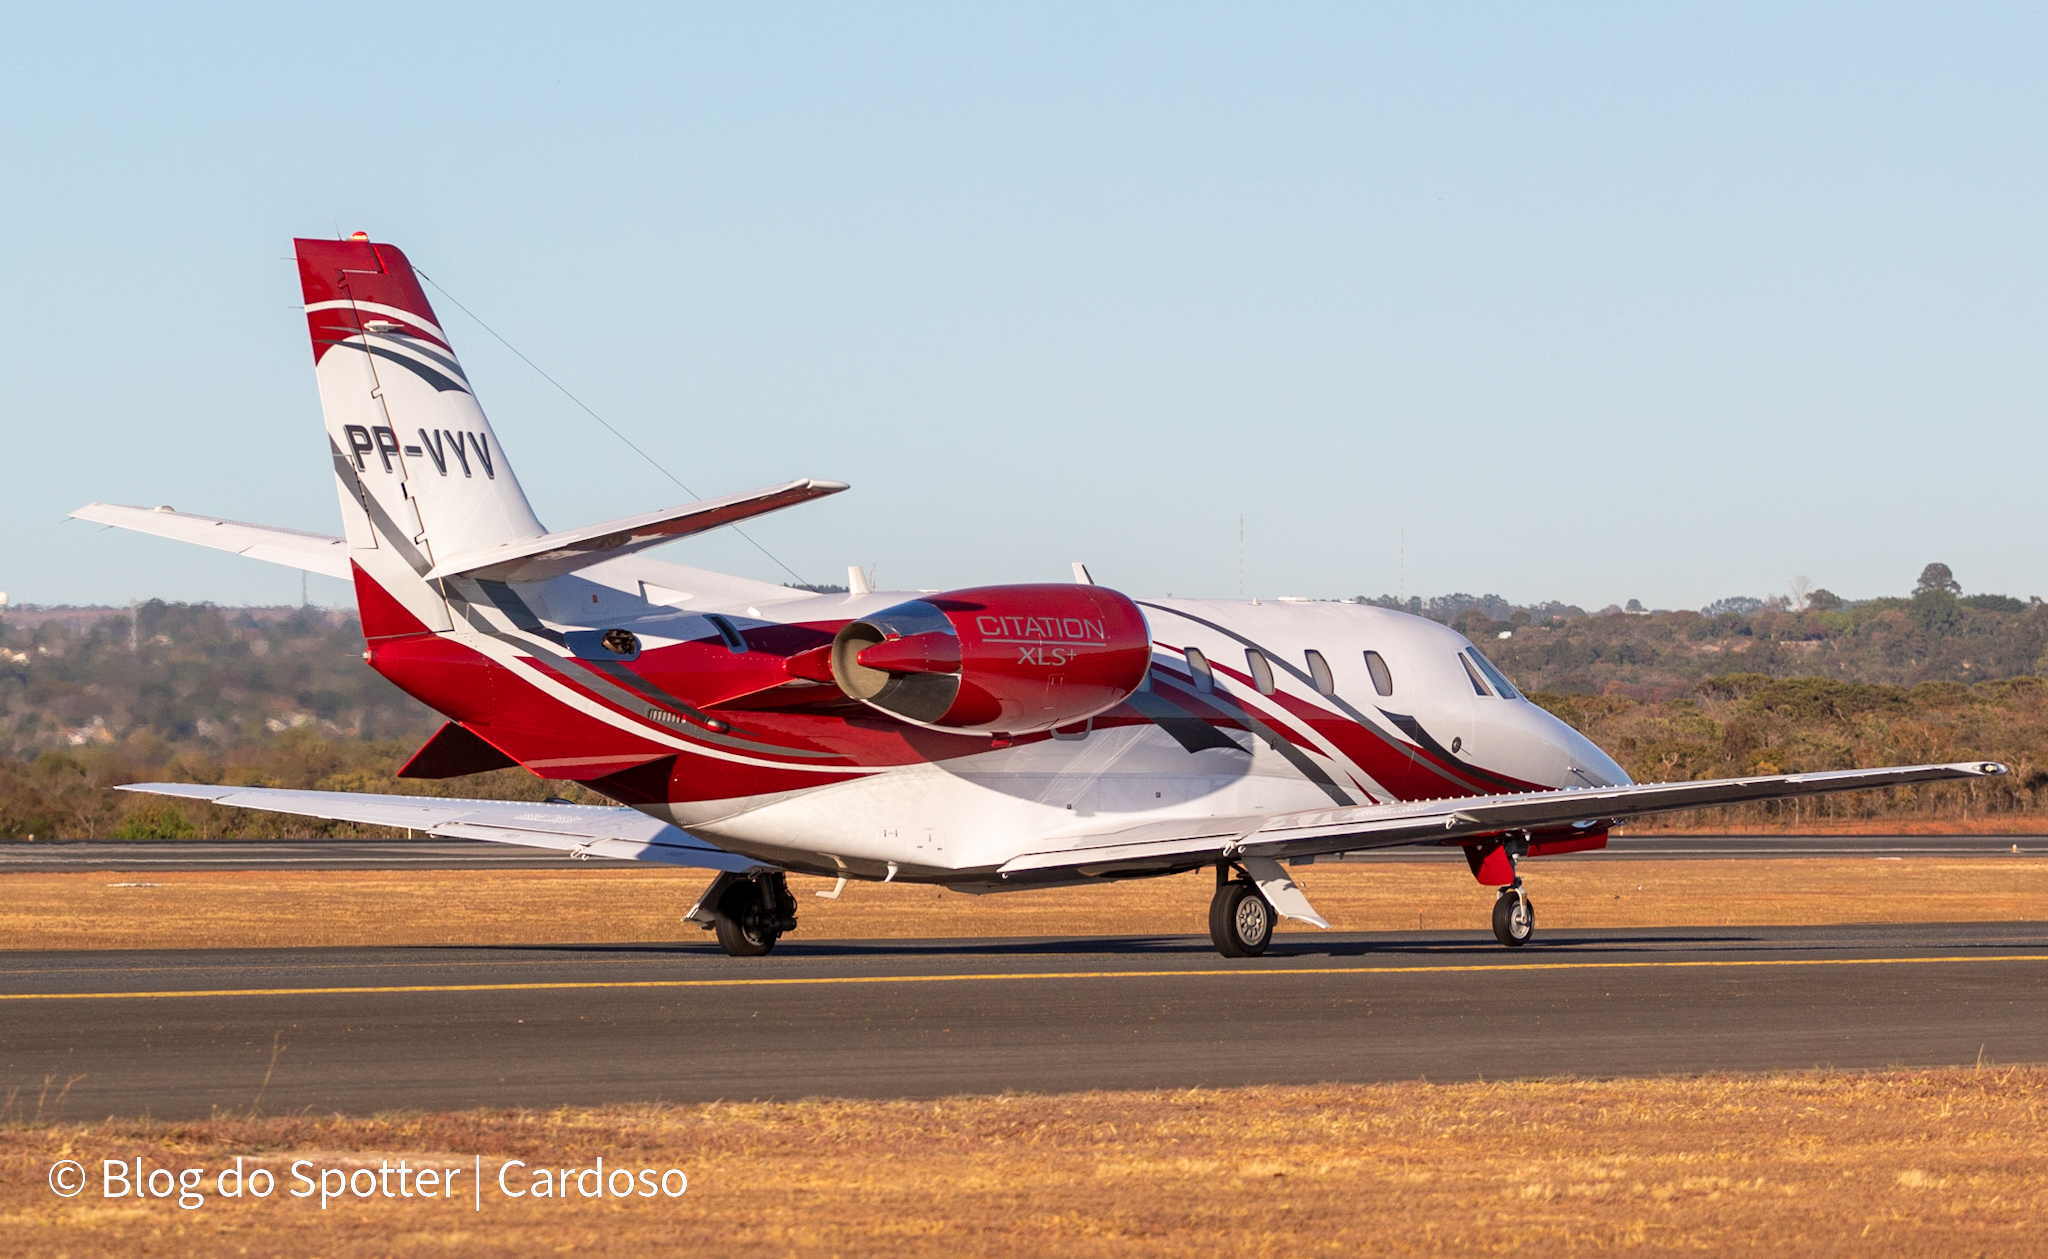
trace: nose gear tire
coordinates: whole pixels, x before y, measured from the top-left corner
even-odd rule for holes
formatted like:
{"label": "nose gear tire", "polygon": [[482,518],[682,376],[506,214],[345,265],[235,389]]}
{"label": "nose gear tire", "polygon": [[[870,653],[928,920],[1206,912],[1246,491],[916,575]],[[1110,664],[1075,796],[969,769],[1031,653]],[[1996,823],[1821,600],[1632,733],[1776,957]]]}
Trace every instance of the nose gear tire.
{"label": "nose gear tire", "polygon": [[1497,897],[1492,914],[1492,924],[1495,935],[1502,945],[1512,948],[1517,948],[1527,944],[1533,935],[1534,921],[1533,905],[1526,895],[1509,889]]}

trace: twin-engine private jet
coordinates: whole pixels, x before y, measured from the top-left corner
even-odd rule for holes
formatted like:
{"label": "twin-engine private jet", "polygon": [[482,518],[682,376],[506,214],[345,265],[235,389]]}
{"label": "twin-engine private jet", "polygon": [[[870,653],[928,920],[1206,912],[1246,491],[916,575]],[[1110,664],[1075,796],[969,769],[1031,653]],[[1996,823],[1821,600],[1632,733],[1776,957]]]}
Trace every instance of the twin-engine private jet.
{"label": "twin-engine private jet", "polygon": [[1138,599],[1096,584],[1078,563],[1071,583],[994,585],[941,592],[876,592],[852,569],[849,592],[821,594],[664,563],[645,550],[849,488],[808,479],[553,533],[538,520],[406,256],[359,233],[348,240],[297,240],[296,253],[343,535],[325,536],[178,512],[94,503],[75,516],[353,581],[369,666],[449,719],[399,772],[406,779],[447,779],[510,766],[585,785],[621,807],[153,783],[126,789],[367,825],[708,869],[717,873],[688,914],[734,956],[765,955],[797,922],[786,872],[860,880],[928,883],[977,894],[1214,870],[1210,936],[1226,957],[1261,955],[1281,916],[1327,927],[1285,867],[1366,848],[1456,844],[1479,884],[1497,889],[1491,925],[1503,945],[1525,945],[1535,926],[1522,860],[1603,847],[1616,822],[1665,811],[2005,773],[1990,761],[1639,785],[1588,739],[1531,702],[1472,643],[1444,625],[1381,608],[1337,603]]}

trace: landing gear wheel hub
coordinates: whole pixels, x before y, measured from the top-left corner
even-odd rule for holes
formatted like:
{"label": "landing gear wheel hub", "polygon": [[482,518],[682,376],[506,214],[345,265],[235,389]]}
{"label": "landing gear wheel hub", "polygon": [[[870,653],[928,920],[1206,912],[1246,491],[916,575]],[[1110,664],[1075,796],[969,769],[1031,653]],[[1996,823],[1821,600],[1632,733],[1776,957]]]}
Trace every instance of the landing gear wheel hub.
{"label": "landing gear wheel hub", "polygon": [[1533,904],[1524,892],[1512,888],[1504,890],[1495,903],[1492,916],[1492,926],[1497,939],[1505,946],[1513,948],[1527,944],[1533,935],[1534,919]]}
{"label": "landing gear wheel hub", "polygon": [[1275,911],[1253,883],[1240,880],[1221,884],[1217,890],[1210,910],[1210,934],[1219,952],[1228,957],[1250,957],[1262,955],[1269,945],[1276,919]]}

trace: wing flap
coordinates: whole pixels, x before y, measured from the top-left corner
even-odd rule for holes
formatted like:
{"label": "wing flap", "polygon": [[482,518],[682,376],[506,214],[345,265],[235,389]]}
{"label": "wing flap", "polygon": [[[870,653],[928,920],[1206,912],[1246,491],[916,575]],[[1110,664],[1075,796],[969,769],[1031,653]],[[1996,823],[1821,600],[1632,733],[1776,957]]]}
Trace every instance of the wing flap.
{"label": "wing flap", "polygon": [[123,790],[205,801],[221,805],[419,831],[444,838],[482,840],[589,855],[736,872],[773,868],[759,862],[719,849],[672,825],[627,808],[549,803],[440,798],[167,783],[123,785]]}
{"label": "wing flap", "polygon": [[444,558],[424,575],[429,581],[460,576],[477,580],[534,582],[545,580],[681,538],[849,489],[843,482],[803,479],[734,495],[658,510],[573,530],[556,532]]}
{"label": "wing flap", "polygon": [[148,508],[94,502],[72,512],[71,517],[216,549],[344,580],[351,578],[346,539],[334,536],[245,523],[174,511],[166,507]]}
{"label": "wing flap", "polygon": [[1173,864],[1176,859],[1200,861],[1209,855],[1222,853],[1258,829],[1263,819],[1257,816],[1166,819],[1113,831],[1072,835],[1063,845],[1055,838],[1053,847],[1013,858],[998,870],[1004,876],[1037,870],[1076,869],[1095,874],[1114,868],[1137,868]]}

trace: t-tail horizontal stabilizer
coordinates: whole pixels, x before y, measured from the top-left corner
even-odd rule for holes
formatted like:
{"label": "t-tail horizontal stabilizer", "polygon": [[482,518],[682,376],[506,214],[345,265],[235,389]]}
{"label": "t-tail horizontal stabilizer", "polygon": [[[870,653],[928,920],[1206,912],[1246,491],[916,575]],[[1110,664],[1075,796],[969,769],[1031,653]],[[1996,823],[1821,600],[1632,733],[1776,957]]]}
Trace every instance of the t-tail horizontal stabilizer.
{"label": "t-tail horizontal stabilizer", "polygon": [[733,495],[641,514],[574,530],[555,532],[451,556],[423,575],[429,580],[459,577],[483,580],[531,582],[549,579],[604,561],[846,490],[843,482],[804,479]]}
{"label": "t-tail horizontal stabilizer", "polygon": [[231,552],[344,580],[351,579],[346,539],[334,536],[245,523],[174,511],[168,507],[145,508],[94,502],[72,512],[71,517]]}

